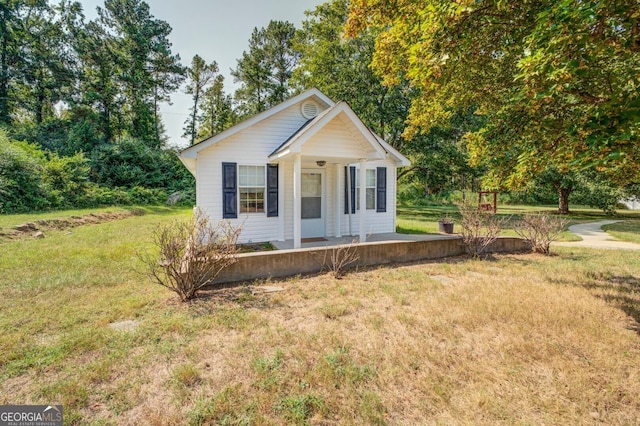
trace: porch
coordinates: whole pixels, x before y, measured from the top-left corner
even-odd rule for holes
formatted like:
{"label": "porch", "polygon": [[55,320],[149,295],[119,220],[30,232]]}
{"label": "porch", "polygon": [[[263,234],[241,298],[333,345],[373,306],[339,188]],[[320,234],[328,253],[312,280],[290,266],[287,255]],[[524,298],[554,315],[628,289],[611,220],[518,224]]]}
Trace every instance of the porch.
{"label": "porch", "polygon": [[[307,247],[303,241],[312,237],[325,244],[331,236],[333,241],[345,241],[344,235],[358,235],[358,242],[365,242],[370,234],[395,230],[396,168],[410,165],[409,160],[369,130],[345,102],[340,102],[312,117],[268,156],[269,163],[278,165],[279,174],[278,180],[283,183],[278,200],[280,212],[278,227],[278,240],[281,247],[298,249]],[[350,237],[345,242],[353,241]]]}
{"label": "porch", "polygon": [[[459,239],[459,235],[423,234],[409,234],[387,233],[367,235],[366,240],[367,243],[403,242],[412,241],[428,241],[454,239]],[[312,248],[334,247],[340,245],[355,243],[359,243],[359,236],[354,236],[331,237],[317,238],[301,238],[301,249]],[[294,240],[287,240],[283,241],[272,241],[271,244],[278,250],[289,250],[294,249],[295,244]]]}
{"label": "porch", "polygon": [[[339,244],[350,244],[354,239],[342,237],[343,238],[326,238],[327,241],[313,241],[305,243],[306,247],[295,249],[286,249],[240,254],[236,262],[221,272],[216,279],[215,283],[225,283],[291,276],[302,274],[316,273],[327,269],[326,261]],[[464,254],[465,249],[460,236],[440,235],[411,235],[391,233],[371,235],[367,242],[355,244],[354,248],[357,252],[358,260],[349,267],[361,267],[397,263],[402,263],[442,258]],[[521,238],[509,237],[501,237],[490,246],[489,252],[501,253],[508,252],[521,252],[529,249],[527,242]],[[293,240],[275,243],[281,247],[294,247]],[[380,241],[371,241],[376,238]]]}

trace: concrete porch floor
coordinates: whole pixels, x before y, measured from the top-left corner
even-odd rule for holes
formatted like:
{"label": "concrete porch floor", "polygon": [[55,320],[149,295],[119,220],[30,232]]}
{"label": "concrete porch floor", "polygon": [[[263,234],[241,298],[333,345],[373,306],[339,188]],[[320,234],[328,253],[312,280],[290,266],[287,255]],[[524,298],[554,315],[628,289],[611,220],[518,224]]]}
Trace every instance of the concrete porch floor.
{"label": "concrete porch floor", "polygon": [[[456,234],[410,234],[388,233],[368,235],[365,243],[397,242],[408,241],[429,241],[438,240],[457,239],[461,237]],[[302,242],[301,248],[307,248],[328,247],[360,242],[358,236],[344,236],[339,238],[333,237],[325,237],[326,241]],[[293,240],[286,240],[284,241],[271,241],[271,244],[278,250],[289,250],[294,248]]]}
{"label": "concrete porch floor", "polygon": [[[301,249],[287,249],[293,246],[293,241],[276,242],[277,250],[242,253],[237,256],[236,262],[224,269],[216,278],[214,282],[223,283],[315,273],[326,269],[331,256],[330,250],[338,244],[350,244],[353,240],[352,236],[341,238],[327,238],[327,241],[321,241],[304,243]],[[459,235],[417,234],[413,235],[390,233],[370,236],[365,243],[353,245],[357,260],[348,267],[361,267],[394,263],[403,263],[461,255],[466,251]],[[489,249],[491,253],[518,252],[529,250],[529,244],[521,238],[501,237],[493,243]],[[329,251],[329,261],[326,255]]]}

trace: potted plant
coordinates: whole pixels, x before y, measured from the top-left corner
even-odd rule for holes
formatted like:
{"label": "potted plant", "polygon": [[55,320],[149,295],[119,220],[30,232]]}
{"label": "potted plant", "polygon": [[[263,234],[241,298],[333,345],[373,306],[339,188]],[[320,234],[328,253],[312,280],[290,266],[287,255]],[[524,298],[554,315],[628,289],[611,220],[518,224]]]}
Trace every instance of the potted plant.
{"label": "potted plant", "polygon": [[439,228],[439,232],[442,233],[451,234],[453,233],[454,223],[452,218],[451,218],[447,215],[446,215],[438,221]]}

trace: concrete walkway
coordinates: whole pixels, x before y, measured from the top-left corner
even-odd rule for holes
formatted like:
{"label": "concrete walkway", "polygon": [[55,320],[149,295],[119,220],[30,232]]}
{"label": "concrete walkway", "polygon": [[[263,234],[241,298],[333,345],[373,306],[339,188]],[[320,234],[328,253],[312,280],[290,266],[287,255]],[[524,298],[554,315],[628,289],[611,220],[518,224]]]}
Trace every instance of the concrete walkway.
{"label": "concrete walkway", "polygon": [[613,236],[602,230],[602,226],[618,222],[617,220],[603,220],[605,221],[591,222],[569,226],[570,231],[582,238],[582,241],[572,242],[557,242],[553,244],[557,246],[576,247],[586,247],[608,249],[619,249],[640,250],[640,244],[638,244],[616,240]]}
{"label": "concrete walkway", "polygon": [[[401,234],[400,233],[385,233],[369,235],[366,240],[366,243],[396,242],[405,241],[429,241],[434,240],[457,239],[462,238],[456,234]],[[353,237],[345,236],[340,238],[328,237],[321,241],[307,242],[303,242],[301,248],[329,247],[339,245],[358,243],[358,236]],[[271,243],[277,250],[284,250],[293,249],[293,240],[287,240],[285,241],[271,241]]]}

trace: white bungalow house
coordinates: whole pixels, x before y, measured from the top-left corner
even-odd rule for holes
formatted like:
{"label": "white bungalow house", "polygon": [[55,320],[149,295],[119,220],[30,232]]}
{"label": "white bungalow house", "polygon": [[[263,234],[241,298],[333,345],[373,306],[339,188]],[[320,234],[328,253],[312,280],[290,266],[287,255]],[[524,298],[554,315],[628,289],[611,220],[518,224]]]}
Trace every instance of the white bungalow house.
{"label": "white bungalow house", "polygon": [[293,241],[294,248],[299,248],[306,238],[356,236],[363,243],[370,234],[395,232],[396,216],[396,168],[410,165],[410,161],[366,127],[345,101],[335,103],[317,89],[311,89],[180,152],[180,160],[196,178],[196,204],[215,221],[227,219],[241,228],[240,242]]}

